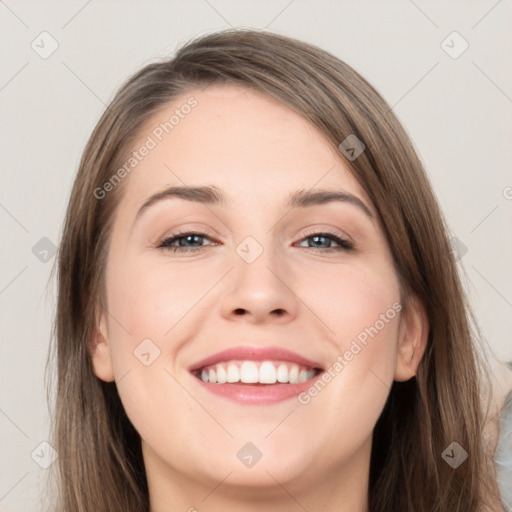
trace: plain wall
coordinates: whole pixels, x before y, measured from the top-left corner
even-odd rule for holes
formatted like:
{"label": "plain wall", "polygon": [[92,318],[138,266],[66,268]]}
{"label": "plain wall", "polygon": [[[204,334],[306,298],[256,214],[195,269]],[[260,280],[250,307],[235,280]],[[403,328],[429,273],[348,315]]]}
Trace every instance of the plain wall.
{"label": "plain wall", "polygon": [[[106,1],[28,2],[9,0],[0,3],[0,69],[1,161],[0,216],[3,244],[0,267],[1,337],[0,374],[0,423],[1,435],[0,512],[38,512],[45,471],[33,460],[45,447],[36,448],[48,438],[49,414],[43,378],[55,298],[44,294],[53,261],[52,246],[57,245],[71,187],[85,142],[107,103],[124,80],[147,62],[172,54],[179,45],[195,36],[231,26],[259,27],[295,37],[325,48],[355,68],[381,92],[407,129],[426,168],[461,253],[460,265],[479,324],[498,360],[512,361],[512,292],[512,178],[511,167],[512,119],[512,69],[510,62],[512,35],[511,1],[380,1],[249,1],[217,0],[122,2]],[[455,30],[470,44],[465,53],[453,58],[464,42],[452,35],[447,40],[451,57],[441,44]],[[59,44],[55,52],[43,59],[53,44],[52,38]]]}

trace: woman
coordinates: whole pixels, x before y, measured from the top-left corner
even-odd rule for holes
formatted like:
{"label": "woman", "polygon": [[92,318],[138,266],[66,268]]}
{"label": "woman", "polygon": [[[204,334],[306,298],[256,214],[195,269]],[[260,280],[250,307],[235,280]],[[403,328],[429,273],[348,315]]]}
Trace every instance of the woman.
{"label": "woman", "polygon": [[469,314],[441,213],[414,147],[388,105],[370,84],[345,63],[317,48],[277,34],[237,29],[204,36],[182,47],[173,59],[145,66],[120,89],[97,125],[85,149],[70,200],[58,259],[59,293],[56,326],[58,377],[54,443],[59,456],[59,511],[277,510],[464,512],[499,509],[497,488],[483,434],[485,416],[480,404],[489,389],[471,330]]}

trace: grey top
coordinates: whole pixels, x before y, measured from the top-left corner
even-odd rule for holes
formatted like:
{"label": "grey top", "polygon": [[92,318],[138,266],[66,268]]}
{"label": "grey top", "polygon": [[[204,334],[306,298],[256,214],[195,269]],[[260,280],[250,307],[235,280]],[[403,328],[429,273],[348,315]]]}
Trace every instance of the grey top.
{"label": "grey top", "polygon": [[500,491],[501,499],[504,508],[506,512],[512,512],[512,390],[506,397],[500,416],[499,429],[500,431],[494,459],[496,469],[498,486]]}

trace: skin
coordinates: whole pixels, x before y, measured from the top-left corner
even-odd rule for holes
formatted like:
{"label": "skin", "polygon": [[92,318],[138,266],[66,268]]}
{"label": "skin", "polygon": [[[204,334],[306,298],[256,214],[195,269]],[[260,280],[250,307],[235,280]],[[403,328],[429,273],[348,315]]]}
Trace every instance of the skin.
{"label": "skin", "polygon": [[[237,404],[207,392],[187,369],[194,363],[225,348],[242,345],[286,347],[329,368],[358,335],[401,299],[390,250],[377,220],[375,208],[344,162],[344,157],[306,120],[271,98],[239,86],[218,85],[182,95],[155,115],[140,132],[138,147],[158,124],[166,119],[192,95],[199,103],[125,178],[123,197],[116,211],[106,270],[106,309],[98,309],[97,334],[91,345],[94,373],[104,381],[116,380],[120,396],[130,420],[141,435],[150,492],[151,511],[296,511],[300,509],[331,511],[366,511],[372,431],[385,403],[392,381],[413,378],[425,348],[429,326],[422,306],[413,296],[398,314],[305,406],[294,398],[270,405]],[[207,205],[178,198],[163,200],[146,209],[134,225],[137,210],[151,195],[172,185],[215,185],[229,197],[230,205]],[[284,206],[290,193],[314,188],[342,190],[358,197],[374,215],[373,220],[353,204],[337,202],[291,210]],[[191,252],[172,253],[157,246],[179,229],[205,233],[208,237],[187,243]],[[141,341],[150,338],[161,354],[147,367],[132,354]],[[264,249],[252,264],[241,258],[235,248],[249,235]],[[249,441],[264,455],[252,468],[245,467],[235,455]],[[349,252],[327,237],[316,246],[310,236],[328,230],[354,242],[355,250]]]}

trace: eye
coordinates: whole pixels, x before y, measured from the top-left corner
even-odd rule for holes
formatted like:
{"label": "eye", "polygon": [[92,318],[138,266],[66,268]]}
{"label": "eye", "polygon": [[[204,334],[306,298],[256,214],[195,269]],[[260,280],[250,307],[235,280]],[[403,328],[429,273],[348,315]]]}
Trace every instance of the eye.
{"label": "eye", "polygon": [[[335,233],[331,232],[319,232],[310,234],[301,240],[302,242],[312,240],[312,245],[308,244],[307,248],[320,249],[324,252],[338,251],[350,251],[354,250],[354,246],[351,242]],[[333,240],[337,245],[339,247],[332,247]]]}
{"label": "eye", "polygon": [[[199,250],[205,246],[202,242],[210,239],[205,233],[195,232],[180,232],[161,241],[158,248],[174,252],[190,252]],[[307,248],[314,249],[319,249],[323,252],[342,251],[350,251],[354,250],[354,246],[351,242],[335,233],[329,232],[315,232],[302,239],[301,242],[312,240],[312,244],[308,244]],[[333,242],[338,246],[331,247]],[[218,245],[214,243],[209,245]]]}
{"label": "eye", "polygon": [[204,247],[201,242],[208,238],[207,234],[196,232],[181,232],[175,234],[172,236],[163,240],[158,247],[159,248],[175,252],[187,252],[196,251],[202,247]]}

